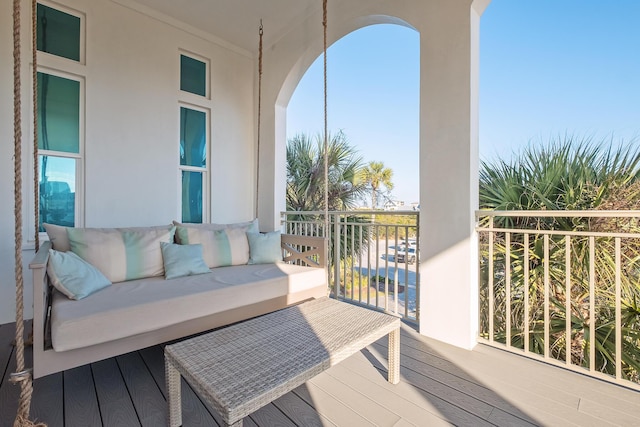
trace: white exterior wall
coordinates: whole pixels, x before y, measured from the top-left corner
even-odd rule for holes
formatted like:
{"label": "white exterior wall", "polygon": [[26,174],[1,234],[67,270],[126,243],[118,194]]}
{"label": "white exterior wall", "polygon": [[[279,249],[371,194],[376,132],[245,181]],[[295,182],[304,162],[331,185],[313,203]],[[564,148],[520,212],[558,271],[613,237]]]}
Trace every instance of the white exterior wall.
{"label": "white exterior wall", "polygon": [[[421,247],[424,252],[421,274],[421,312],[420,333],[465,348],[472,348],[476,343],[478,323],[477,246],[474,228],[474,213],[478,205],[478,144],[477,123],[479,18],[490,0],[393,0],[373,1],[329,2],[328,19],[328,39],[330,44],[352,31],[377,23],[395,23],[412,27],[421,34],[420,143]],[[288,34],[269,46],[265,58],[266,91],[263,95],[263,105],[276,105],[275,109],[264,112],[263,140],[269,148],[260,151],[261,181],[273,184],[273,192],[261,192],[259,203],[261,222],[278,226],[278,213],[285,208],[284,157],[286,107],[297,84],[310,64],[322,53],[321,10],[315,15],[293,27]]]}
{"label": "white exterior wall", "polygon": [[[75,64],[72,70],[85,77],[85,152],[84,199],[84,226],[91,227],[138,226],[166,224],[180,219],[179,130],[179,98],[189,97],[179,92],[179,54],[180,49],[210,60],[211,99],[205,104],[210,110],[211,136],[210,153],[211,219],[214,223],[250,220],[255,216],[254,91],[254,60],[250,53],[224,46],[190,28],[160,16],[149,17],[145,12],[106,0],[61,0],[56,2],[86,14],[86,65]],[[15,287],[13,269],[13,136],[12,21],[10,0],[0,0],[0,131],[0,201],[0,306],[0,324],[15,321]],[[31,147],[30,1],[23,1],[23,105],[23,159],[25,239],[33,234]],[[33,256],[32,243],[26,242],[23,254],[25,260],[26,316],[31,317],[31,279],[27,265]],[[38,65],[56,66],[61,60],[43,54]]]}

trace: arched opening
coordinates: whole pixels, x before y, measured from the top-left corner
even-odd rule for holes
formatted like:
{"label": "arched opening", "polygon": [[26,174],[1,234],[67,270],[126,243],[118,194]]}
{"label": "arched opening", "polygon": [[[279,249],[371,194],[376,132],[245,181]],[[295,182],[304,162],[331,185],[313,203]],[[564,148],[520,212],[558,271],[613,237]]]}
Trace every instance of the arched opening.
{"label": "arched opening", "polygon": [[[366,26],[351,32],[334,43],[328,50],[328,90],[329,177],[330,245],[334,254],[332,274],[332,291],[334,295],[397,312],[416,321],[417,285],[419,274],[418,214],[419,198],[419,135],[420,63],[419,34],[407,26],[386,23]],[[287,171],[286,211],[320,211],[324,209],[324,175],[318,172],[324,169],[323,147],[324,107],[323,57],[321,54],[310,66],[298,84],[287,107],[286,157]],[[306,227],[319,227],[320,218],[304,216]],[[307,228],[300,232],[314,234],[323,232]]]}
{"label": "arched opening", "polygon": [[[391,188],[381,188],[376,192],[377,206],[373,206],[371,197],[355,201],[358,207],[397,209],[405,210],[417,207],[419,196],[418,158],[419,144],[419,35],[414,29],[392,24],[378,24],[356,30],[343,37],[328,49],[328,96],[329,100],[328,117],[330,133],[342,132],[350,146],[360,155],[365,165],[372,161],[382,162],[393,172]],[[322,132],[323,106],[322,56],[314,61],[298,84],[287,107],[287,141],[301,134],[312,137]]]}

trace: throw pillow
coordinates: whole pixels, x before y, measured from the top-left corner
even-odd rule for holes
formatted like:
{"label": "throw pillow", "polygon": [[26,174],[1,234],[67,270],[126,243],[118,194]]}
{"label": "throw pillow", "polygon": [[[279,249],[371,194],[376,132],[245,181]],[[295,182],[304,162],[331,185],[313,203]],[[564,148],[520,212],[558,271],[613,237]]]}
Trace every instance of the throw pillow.
{"label": "throw pillow", "polygon": [[53,286],[69,298],[75,300],[79,300],[86,297],[99,290],[111,285],[111,282],[96,268],[82,259],[73,252],[62,252],[51,249],[49,252],[49,260],[47,266],[47,272]]}
{"label": "throw pillow", "polygon": [[160,242],[172,242],[175,230],[173,226],[161,227],[137,228],[125,229],[94,229],[68,228],[67,233],[69,238],[71,250],[85,260],[99,269],[112,282],[117,282],[164,275],[164,267]]}
{"label": "throw pillow", "polygon": [[165,273],[165,279],[172,279],[185,276],[203,274],[212,272],[205,263],[203,259],[202,244],[182,245],[164,242],[161,242],[161,248],[163,257]]}
{"label": "throw pillow", "polygon": [[280,231],[273,231],[275,232],[263,233],[246,232],[249,245],[250,253],[248,264],[260,264],[282,262],[281,233]]}
{"label": "throw pillow", "polygon": [[52,224],[44,223],[43,222],[43,226],[48,236],[49,240],[52,244],[52,248],[58,251],[65,252],[70,251],[70,244],[69,240],[67,236],[67,227]]}
{"label": "throw pillow", "polygon": [[[253,219],[255,220],[250,221],[235,223],[224,224],[210,223],[180,223],[174,220],[173,223],[176,227],[182,226],[182,227],[199,229],[208,230],[214,230],[235,229],[237,228],[245,230],[243,231],[259,232],[259,226],[258,219]],[[180,240],[180,235],[176,233],[176,243],[181,244],[185,244],[187,243]]]}
{"label": "throw pillow", "polygon": [[249,257],[249,247],[245,229],[243,228],[235,228],[216,230],[183,226],[178,226],[176,230],[176,235],[182,244],[201,244],[203,248],[203,257],[208,267],[213,268],[223,266],[238,265],[247,264]]}

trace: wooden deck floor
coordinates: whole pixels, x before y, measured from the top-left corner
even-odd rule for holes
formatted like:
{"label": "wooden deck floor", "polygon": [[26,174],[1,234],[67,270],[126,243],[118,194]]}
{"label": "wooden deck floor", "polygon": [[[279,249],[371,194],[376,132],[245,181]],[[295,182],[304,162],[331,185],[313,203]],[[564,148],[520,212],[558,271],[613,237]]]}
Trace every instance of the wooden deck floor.
{"label": "wooden deck floor", "polygon": [[[524,426],[539,425],[570,426],[640,426],[640,393],[485,346],[469,352],[424,338],[404,325],[401,340],[401,384],[394,386],[386,383],[386,340],[379,341],[245,419],[246,426],[436,426],[449,425],[472,426]],[[35,380],[31,415],[51,426],[166,426],[166,397],[162,346],[146,349]],[[18,388],[6,382],[14,368],[11,343],[15,325],[0,325],[0,426],[11,426],[17,405]],[[205,406],[186,384],[183,388],[183,418],[185,426],[216,426],[220,417]]]}

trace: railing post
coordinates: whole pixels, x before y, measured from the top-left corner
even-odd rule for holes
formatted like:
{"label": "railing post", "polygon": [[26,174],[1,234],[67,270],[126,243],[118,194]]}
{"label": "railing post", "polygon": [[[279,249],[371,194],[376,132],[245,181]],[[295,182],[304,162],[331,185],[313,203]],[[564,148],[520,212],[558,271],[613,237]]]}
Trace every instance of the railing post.
{"label": "railing post", "polygon": [[333,250],[333,254],[334,280],[335,290],[334,290],[336,298],[340,299],[340,261],[340,214],[336,212],[333,216],[334,227]]}

